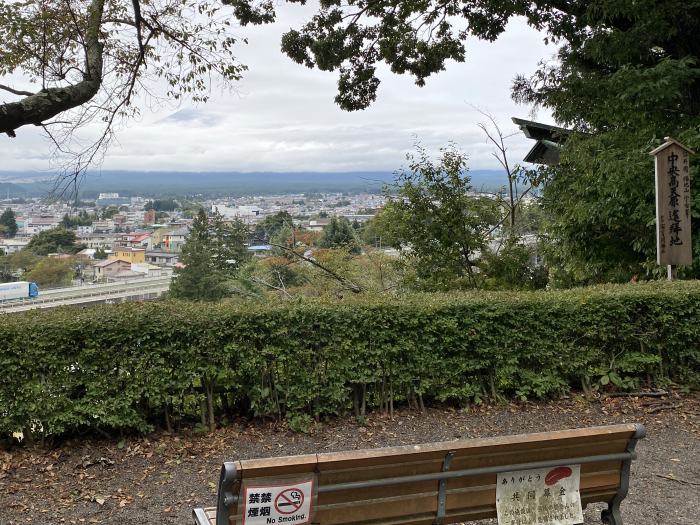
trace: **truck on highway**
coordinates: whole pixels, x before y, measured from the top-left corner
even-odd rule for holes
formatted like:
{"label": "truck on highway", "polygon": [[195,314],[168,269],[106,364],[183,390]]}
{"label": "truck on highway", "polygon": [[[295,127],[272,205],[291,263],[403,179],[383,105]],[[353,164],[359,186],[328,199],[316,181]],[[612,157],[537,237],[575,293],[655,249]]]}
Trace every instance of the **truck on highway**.
{"label": "truck on highway", "polygon": [[38,297],[39,293],[39,289],[36,283],[24,281],[14,282],[0,284],[0,302],[19,299],[29,299]]}

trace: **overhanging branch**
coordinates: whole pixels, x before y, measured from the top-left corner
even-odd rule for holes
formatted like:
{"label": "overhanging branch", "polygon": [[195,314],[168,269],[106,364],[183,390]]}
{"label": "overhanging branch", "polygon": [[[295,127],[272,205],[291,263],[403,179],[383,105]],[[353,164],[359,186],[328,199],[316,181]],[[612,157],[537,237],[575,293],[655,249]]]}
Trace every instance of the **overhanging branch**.
{"label": "overhanging branch", "polygon": [[29,94],[21,100],[0,105],[0,133],[5,133],[14,138],[16,129],[26,125],[41,125],[58,114],[86,103],[96,95],[102,85],[103,53],[103,45],[99,39],[105,0],[92,0],[88,13],[88,27],[86,33],[85,58],[86,66],[82,81],[70,86],[45,89],[33,94]]}

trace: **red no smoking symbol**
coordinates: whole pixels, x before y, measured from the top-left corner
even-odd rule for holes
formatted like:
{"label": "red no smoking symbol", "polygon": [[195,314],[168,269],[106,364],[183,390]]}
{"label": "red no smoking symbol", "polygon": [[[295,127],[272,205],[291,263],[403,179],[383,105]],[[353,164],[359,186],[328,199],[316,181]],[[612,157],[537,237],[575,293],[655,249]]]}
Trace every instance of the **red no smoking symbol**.
{"label": "red no smoking symbol", "polygon": [[304,503],[304,494],[300,489],[296,488],[288,489],[280,493],[275,499],[274,505],[277,512],[286,515],[292,514],[298,511]]}

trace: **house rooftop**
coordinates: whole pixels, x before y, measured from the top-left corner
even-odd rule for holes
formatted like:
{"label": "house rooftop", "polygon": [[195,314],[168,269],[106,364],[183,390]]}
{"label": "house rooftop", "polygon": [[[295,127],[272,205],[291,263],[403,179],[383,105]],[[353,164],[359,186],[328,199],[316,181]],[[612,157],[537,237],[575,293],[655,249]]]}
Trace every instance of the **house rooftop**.
{"label": "house rooftop", "polygon": [[95,267],[101,268],[109,266],[113,264],[119,263],[126,264],[130,264],[129,262],[121,260],[122,259],[106,259],[94,264]]}

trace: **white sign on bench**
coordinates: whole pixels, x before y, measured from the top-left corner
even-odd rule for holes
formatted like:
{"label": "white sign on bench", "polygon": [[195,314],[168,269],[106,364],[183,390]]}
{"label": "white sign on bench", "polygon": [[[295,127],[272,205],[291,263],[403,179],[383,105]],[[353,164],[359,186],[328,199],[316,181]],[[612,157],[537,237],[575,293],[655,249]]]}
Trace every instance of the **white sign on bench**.
{"label": "white sign on bench", "polygon": [[496,502],[498,521],[499,525],[575,525],[583,522],[582,507],[580,493],[580,464],[550,468],[515,471],[500,473],[497,478]]}

